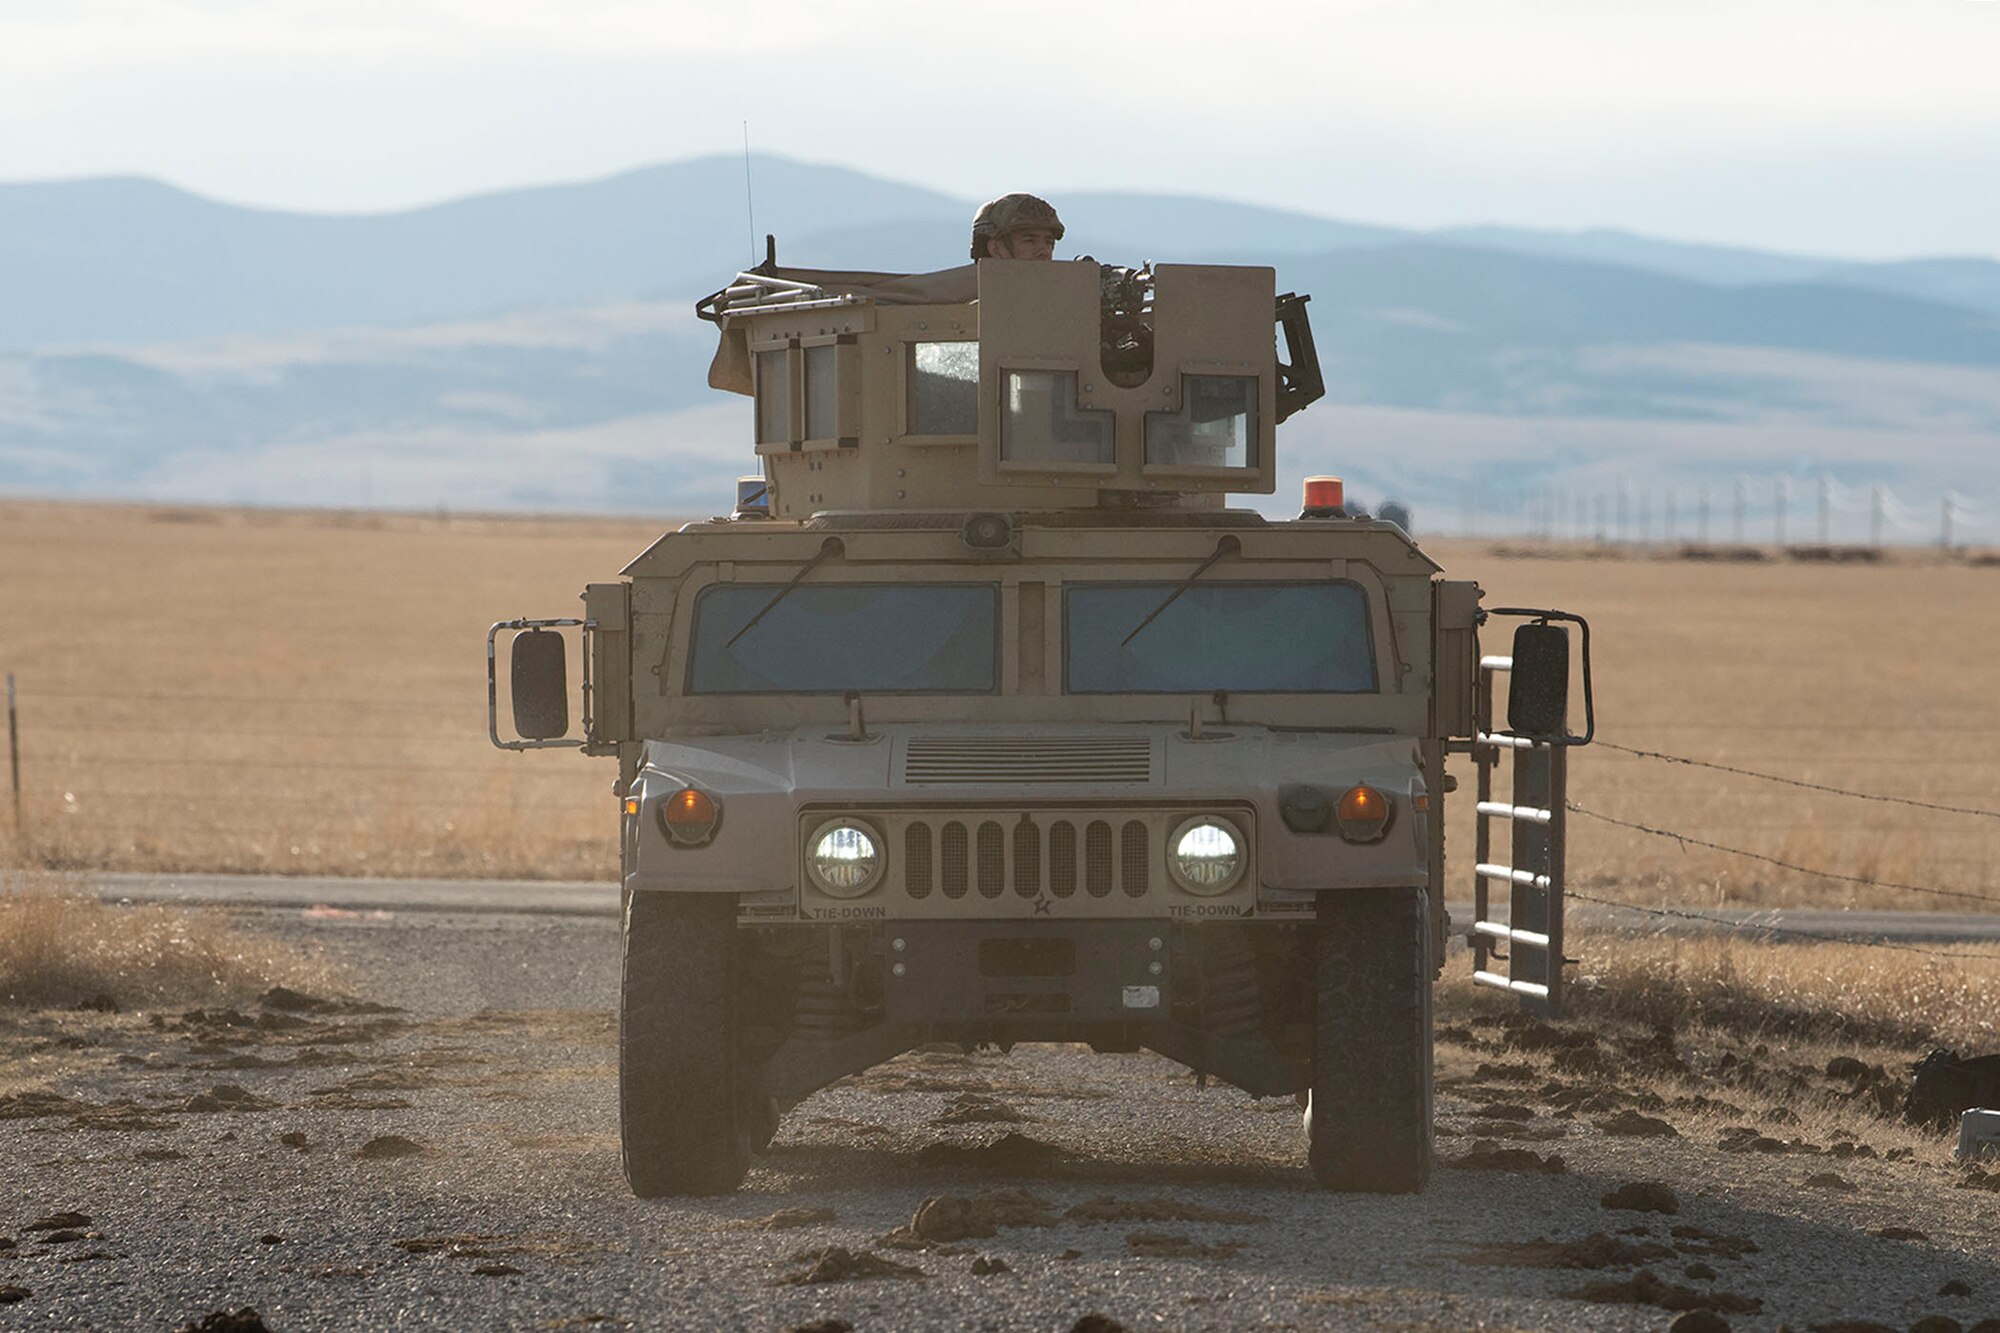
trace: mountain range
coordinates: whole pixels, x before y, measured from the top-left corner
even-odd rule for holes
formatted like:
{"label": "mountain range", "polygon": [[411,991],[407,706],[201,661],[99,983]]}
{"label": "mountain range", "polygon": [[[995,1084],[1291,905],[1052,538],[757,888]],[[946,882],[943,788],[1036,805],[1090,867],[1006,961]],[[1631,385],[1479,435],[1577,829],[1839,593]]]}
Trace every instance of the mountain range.
{"label": "mountain range", "polygon": [[[674,510],[712,507],[749,459],[743,406],[702,383],[711,330],[693,319],[689,302],[761,255],[761,233],[774,233],[782,264],[919,271],[964,263],[972,201],[831,166],[762,157],[742,158],[697,158],[588,182],[498,192],[402,212],[344,216],[287,213],[226,204],[138,177],[0,186],[0,491],[221,500]],[[1975,257],[1860,263],[1665,241],[1620,231],[1548,232],[1485,226],[1417,232],[1186,195],[1068,192],[1055,199],[1069,228],[1062,251],[1106,260],[1274,263],[1282,289],[1309,291],[1330,400],[1287,425],[1280,446],[1292,473],[1327,466],[1419,505],[1556,488],[1697,486],[1710,477],[1835,469],[1845,481],[2000,494],[1992,461],[2000,429],[2000,263]],[[1356,467],[1348,441],[1364,422],[1371,438]]]}

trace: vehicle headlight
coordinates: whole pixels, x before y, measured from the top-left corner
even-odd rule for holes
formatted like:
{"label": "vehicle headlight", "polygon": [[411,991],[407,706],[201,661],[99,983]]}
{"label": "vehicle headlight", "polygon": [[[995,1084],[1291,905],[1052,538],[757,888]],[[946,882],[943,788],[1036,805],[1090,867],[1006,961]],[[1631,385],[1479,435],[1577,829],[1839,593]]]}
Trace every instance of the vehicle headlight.
{"label": "vehicle headlight", "polygon": [[1229,890],[1241,876],[1245,861],[1241,837],[1233,825],[1217,817],[1200,816],[1182,822],[1174,831],[1169,841],[1167,863],[1175,882],[1186,891],[1203,896],[1217,895]]}
{"label": "vehicle headlight", "polygon": [[880,880],[884,867],[881,846],[873,829],[855,822],[838,821],[820,827],[813,835],[807,857],[807,871],[814,885],[826,894],[843,898],[859,897],[872,889]]}

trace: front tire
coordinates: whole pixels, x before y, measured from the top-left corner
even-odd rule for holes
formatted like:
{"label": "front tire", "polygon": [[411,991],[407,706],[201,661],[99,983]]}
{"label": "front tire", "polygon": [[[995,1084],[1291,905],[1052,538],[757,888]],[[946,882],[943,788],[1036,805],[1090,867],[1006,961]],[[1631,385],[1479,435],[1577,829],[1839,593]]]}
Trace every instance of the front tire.
{"label": "front tire", "polygon": [[1316,934],[1316,1004],[1312,1094],[1307,1116],[1310,1165],[1316,1180],[1326,1188],[1350,1192],[1409,1193],[1422,1190],[1429,1178],[1433,1153],[1432,935],[1427,891],[1421,888],[1370,888],[1322,893],[1318,896]]}
{"label": "front tire", "polygon": [[648,892],[627,895],[620,1016],[621,1162],[630,1187],[639,1198],[727,1193],[738,1187],[748,1168],[750,1128],[741,1076],[736,1007],[737,903],[732,896]]}

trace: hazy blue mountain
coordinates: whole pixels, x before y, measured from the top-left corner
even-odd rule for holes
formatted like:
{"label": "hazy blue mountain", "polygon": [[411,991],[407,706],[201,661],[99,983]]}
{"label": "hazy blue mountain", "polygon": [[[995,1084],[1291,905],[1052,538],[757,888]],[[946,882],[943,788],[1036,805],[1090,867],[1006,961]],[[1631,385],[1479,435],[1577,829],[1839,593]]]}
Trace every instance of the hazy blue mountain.
{"label": "hazy blue mountain", "polygon": [[[532,305],[567,305],[659,292],[705,291],[751,260],[741,158],[714,157],[633,171],[601,180],[488,194],[417,210],[379,215],[323,216],[254,210],[207,200],[153,181],[126,178],[0,187],[0,340],[0,347],[83,341],[130,341],[448,319]],[[758,228],[792,236],[813,229],[967,215],[964,204],[940,194],[839,169],[763,157],[753,161]]]}

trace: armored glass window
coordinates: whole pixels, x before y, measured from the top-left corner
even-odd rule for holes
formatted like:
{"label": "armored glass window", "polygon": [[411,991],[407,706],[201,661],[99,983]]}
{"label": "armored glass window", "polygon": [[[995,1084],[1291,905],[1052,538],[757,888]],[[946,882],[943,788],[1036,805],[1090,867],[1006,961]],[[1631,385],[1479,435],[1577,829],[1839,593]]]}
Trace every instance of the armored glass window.
{"label": "armored glass window", "polygon": [[916,342],[909,346],[909,375],[908,432],[914,435],[976,435],[978,431],[979,348],[976,341]]}
{"label": "armored glass window", "polygon": [[1178,413],[1151,412],[1146,417],[1146,463],[1153,466],[1256,468],[1258,381],[1254,376],[1182,375],[1182,407]]}
{"label": "armored glass window", "polygon": [[1354,583],[1218,583],[1189,586],[1138,633],[1133,632],[1179,584],[1149,583],[1071,585],[1064,593],[1066,688],[1067,693],[1257,693],[1362,693],[1378,689],[1366,594]]}
{"label": "armored glass window", "polygon": [[785,585],[732,583],[710,586],[697,598],[687,689],[692,694],[935,693],[989,693],[998,687],[998,589],[989,584],[888,584],[798,585],[774,604],[773,598]]}
{"label": "armored glass window", "polygon": [[756,442],[760,444],[785,444],[791,441],[791,390],[787,351],[782,348],[757,352],[755,386]]}
{"label": "armored glass window", "polygon": [[810,346],[804,349],[805,399],[805,438],[816,440],[832,439],[839,436],[837,350],[833,345]]}
{"label": "armored glass window", "polygon": [[999,454],[1003,463],[1112,466],[1114,462],[1114,414],[1109,410],[1079,408],[1077,401],[1077,375],[1073,372],[1025,370],[1005,370]]}

